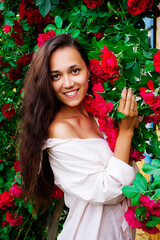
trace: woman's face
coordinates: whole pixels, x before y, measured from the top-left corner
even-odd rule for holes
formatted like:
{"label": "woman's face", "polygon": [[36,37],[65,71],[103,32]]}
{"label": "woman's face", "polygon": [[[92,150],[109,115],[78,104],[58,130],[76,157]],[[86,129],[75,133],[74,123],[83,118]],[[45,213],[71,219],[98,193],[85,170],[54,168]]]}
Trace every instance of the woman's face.
{"label": "woman's face", "polygon": [[52,85],[54,89],[56,96],[64,105],[72,107],[75,107],[80,105],[85,97],[86,94],[88,89],[88,80],[90,73],[90,72],[80,54],[75,48],[71,47],[64,47],[66,48],[61,48],[52,53],[50,60],[50,68],[52,81]]}

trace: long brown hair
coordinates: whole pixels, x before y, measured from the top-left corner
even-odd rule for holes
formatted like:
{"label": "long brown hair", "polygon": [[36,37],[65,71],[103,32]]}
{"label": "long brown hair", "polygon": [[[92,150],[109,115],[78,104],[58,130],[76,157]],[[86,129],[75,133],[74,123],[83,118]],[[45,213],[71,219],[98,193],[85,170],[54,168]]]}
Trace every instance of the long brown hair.
{"label": "long brown hair", "polygon": [[22,114],[20,136],[20,165],[24,195],[28,197],[33,203],[36,212],[42,207],[46,209],[50,203],[52,190],[54,182],[54,176],[48,160],[48,155],[46,150],[42,151],[43,144],[48,137],[48,129],[56,114],[59,109],[61,104],[55,95],[52,85],[50,70],[50,60],[51,54],[59,48],[72,47],[76,48],[85,62],[87,67],[89,67],[88,57],[79,42],[69,35],[65,34],[60,34],[50,39],[42,45],[34,55],[29,69],[25,77],[24,90],[24,98],[22,110]]}

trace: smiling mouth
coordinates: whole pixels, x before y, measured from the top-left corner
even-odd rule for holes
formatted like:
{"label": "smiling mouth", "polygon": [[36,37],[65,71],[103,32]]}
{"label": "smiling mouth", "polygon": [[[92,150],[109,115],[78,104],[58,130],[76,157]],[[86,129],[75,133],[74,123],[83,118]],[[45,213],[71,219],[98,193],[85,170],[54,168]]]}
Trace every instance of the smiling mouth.
{"label": "smiling mouth", "polygon": [[64,93],[64,95],[71,97],[76,95],[78,93],[79,89],[76,90]]}

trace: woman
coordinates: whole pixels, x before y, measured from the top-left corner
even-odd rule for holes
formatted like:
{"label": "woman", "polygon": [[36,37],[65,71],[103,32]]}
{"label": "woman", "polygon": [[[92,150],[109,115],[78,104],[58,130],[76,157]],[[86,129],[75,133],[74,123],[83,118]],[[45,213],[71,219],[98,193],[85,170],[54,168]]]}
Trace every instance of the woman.
{"label": "woman", "polygon": [[134,239],[134,233],[128,225],[124,218],[124,214],[129,205],[129,202],[122,193],[121,188],[126,185],[131,185],[136,173],[135,167],[129,165],[129,157],[131,142],[137,122],[138,113],[136,100],[131,89],[123,89],[118,110],[127,116],[119,122],[119,132],[114,153],[112,153],[107,143],[105,134],[100,132],[98,125],[97,119],[89,115],[84,106],[84,99],[87,94],[90,76],[89,61],[83,49],[79,43],[69,35],[63,34],[56,36],[49,40],[35,53],[29,70],[26,77],[24,91],[24,101],[22,125],[20,149],[21,163],[21,172],[25,193],[33,202],[36,210],[43,206],[47,206],[51,199],[51,192],[54,183],[64,191],[65,204],[69,209],[69,213],[61,233],[57,240],[115,240]]}

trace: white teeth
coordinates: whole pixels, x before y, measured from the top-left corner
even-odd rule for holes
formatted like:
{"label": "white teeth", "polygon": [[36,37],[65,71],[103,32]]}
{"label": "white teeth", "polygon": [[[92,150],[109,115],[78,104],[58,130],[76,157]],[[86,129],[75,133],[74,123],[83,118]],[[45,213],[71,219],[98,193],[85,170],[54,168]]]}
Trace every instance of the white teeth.
{"label": "white teeth", "polygon": [[66,93],[64,94],[67,95],[71,96],[77,93],[78,90],[75,91]]}

